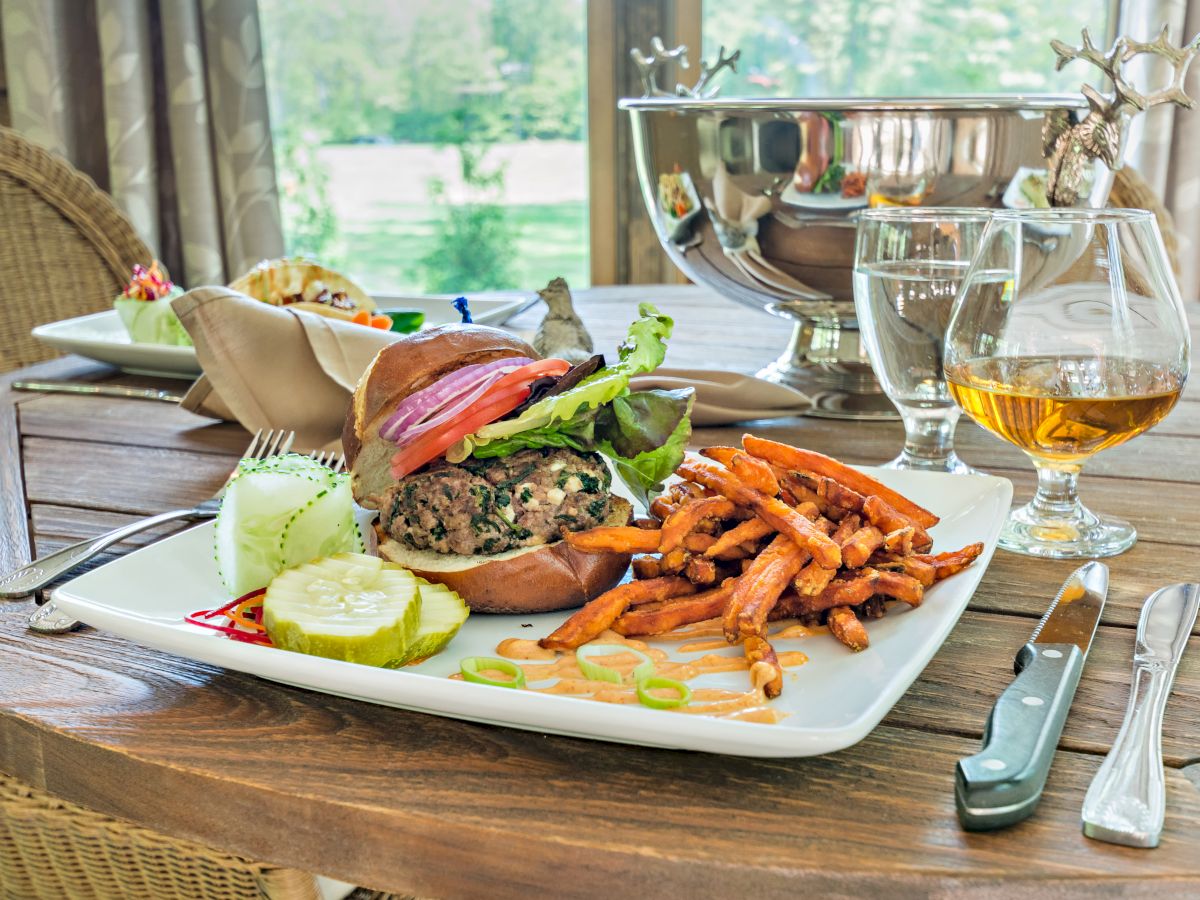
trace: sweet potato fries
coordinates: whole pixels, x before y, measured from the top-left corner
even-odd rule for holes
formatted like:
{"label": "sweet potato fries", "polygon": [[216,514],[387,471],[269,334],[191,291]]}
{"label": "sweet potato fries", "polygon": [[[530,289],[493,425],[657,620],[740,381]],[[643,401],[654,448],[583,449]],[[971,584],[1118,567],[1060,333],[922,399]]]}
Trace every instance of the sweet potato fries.
{"label": "sweet potato fries", "polygon": [[640,553],[633,565],[635,579],[592,600],[539,643],[547,649],[573,650],[610,628],[625,636],[652,636],[704,620],[719,619],[726,641],[743,646],[755,679],[770,698],[782,691],[782,675],[766,629],[769,621],[793,618],[810,625],[823,625],[850,650],[860,651],[870,645],[864,621],[882,616],[890,600],[918,607],[927,587],[966,568],[983,551],[982,543],[934,555],[928,529],[938,522],[937,516],[867,475],[821,454],[746,435],[742,447],[713,447],[687,459],[676,472],[682,478],[650,506],[654,518],[629,527],[604,527],[565,536],[573,546],[584,551]]}

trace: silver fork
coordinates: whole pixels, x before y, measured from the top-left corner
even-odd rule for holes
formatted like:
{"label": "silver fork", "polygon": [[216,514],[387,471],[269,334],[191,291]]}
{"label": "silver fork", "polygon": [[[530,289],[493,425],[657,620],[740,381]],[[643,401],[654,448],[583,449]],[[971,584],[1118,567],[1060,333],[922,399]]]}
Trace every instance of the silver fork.
{"label": "silver fork", "polygon": [[[97,537],[82,541],[50,554],[0,578],[0,597],[13,598],[33,593],[90,559],[108,547],[140,531],[169,521],[210,518],[216,515],[226,486],[236,470],[236,466],[219,490],[210,498],[190,508],[174,510],[140,520]],[[240,459],[263,459],[288,452],[295,438],[293,431],[273,430],[264,433],[260,428]],[[32,630],[56,633],[72,630],[79,623],[58,611],[51,599],[38,608],[29,618],[28,625]]]}

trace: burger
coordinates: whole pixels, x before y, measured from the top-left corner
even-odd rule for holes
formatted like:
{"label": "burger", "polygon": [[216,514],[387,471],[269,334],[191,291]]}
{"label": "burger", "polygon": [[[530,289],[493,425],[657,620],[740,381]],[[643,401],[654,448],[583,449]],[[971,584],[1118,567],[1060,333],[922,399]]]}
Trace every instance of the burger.
{"label": "burger", "polygon": [[578,606],[619,583],[629,566],[628,554],[578,552],[562,539],[564,534],[603,525],[628,525],[633,511],[630,500],[614,494],[614,471],[630,496],[644,502],[681,463],[690,433],[691,391],[630,391],[630,379],[661,365],[673,322],[645,303],[611,366],[598,356],[576,366],[560,359],[541,359],[528,344],[506,331],[468,324],[443,326],[403,337],[380,351],[358,382],[344,427],[343,444],[356,502],[378,512],[379,554],[459,593],[475,611],[542,612]]}

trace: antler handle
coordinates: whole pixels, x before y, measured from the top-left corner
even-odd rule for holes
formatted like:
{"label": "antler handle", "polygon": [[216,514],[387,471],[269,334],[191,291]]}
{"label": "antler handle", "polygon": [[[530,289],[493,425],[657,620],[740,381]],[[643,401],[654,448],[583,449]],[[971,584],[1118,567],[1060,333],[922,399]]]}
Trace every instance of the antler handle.
{"label": "antler handle", "polygon": [[[1051,40],[1051,46],[1056,55],[1056,71],[1077,58],[1090,63],[1113,81],[1113,93],[1109,97],[1086,83],[1082,88],[1090,109],[1081,121],[1072,122],[1062,116],[1048,116],[1043,135],[1048,163],[1047,196],[1053,206],[1073,206],[1086,186],[1086,176],[1092,159],[1101,159],[1112,171],[1120,168],[1126,128],[1131,117],[1154,106],[1172,102],[1189,110],[1196,104],[1183,90],[1184,79],[1192,61],[1200,51],[1200,34],[1183,47],[1170,44],[1169,30],[1165,24],[1156,39],[1150,42],[1138,42],[1124,36],[1118,38],[1107,52],[1102,52],[1092,41],[1087,29],[1082,29],[1082,45],[1074,48],[1059,40]],[[1172,67],[1172,77],[1166,87],[1144,94],[1134,88],[1124,76],[1124,65],[1141,54],[1151,54],[1165,59]]]}
{"label": "antler handle", "polygon": [[740,49],[727,56],[725,46],[720,47],[717,60],[711,67],[707,62],[701,61],[701,75],[694,87],[690,88],[682,84],[677,84],[674,92],[663,90],[657,83],[658,71],[670,62],[677,62],[681,68],[689,68],[686,44],[668,50],[659,36],[651,38],[649,56],[637,48],[630,49],[630,55],[638,70],[645,97],[689,97],[695,99],[708,99],[716,96],[719,89],[709,87],[711,80],[722,70],[727,68],[736,72],[736,64],[740,56]]}

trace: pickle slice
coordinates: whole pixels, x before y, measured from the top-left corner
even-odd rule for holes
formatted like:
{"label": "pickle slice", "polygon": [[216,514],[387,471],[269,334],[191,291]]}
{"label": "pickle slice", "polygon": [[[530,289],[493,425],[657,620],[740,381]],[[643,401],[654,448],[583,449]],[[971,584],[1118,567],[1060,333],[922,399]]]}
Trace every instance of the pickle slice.
{"label": "pickle slice", "polygon": [[404,657],[410,650],[420,622],[421,597],[416,578],[407,570],[364,554],[342,553],[286,570],[271,581],[263,601],[263,622],[274,645],[283,649],[380,667],[395,659]]}
{"label": "pickle slice", "polygon": [[389,662],[387,667],[398,667],[421,661],[442,651],[449,644],[469,615],[469,608],[459,595],[443,585],[431,583],[418,578],[421,607],[419,626],[405,655]]}

